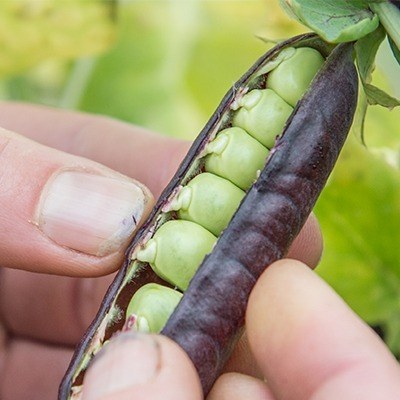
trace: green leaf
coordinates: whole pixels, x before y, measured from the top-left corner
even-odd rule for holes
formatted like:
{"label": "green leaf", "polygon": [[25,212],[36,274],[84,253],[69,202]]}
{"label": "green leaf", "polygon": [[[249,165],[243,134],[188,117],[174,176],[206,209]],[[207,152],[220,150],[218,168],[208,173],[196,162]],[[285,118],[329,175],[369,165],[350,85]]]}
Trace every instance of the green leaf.
{"label": "green leaf", "polygon": [[379,105],[391,109],[400,105],[400,101],[397,99],[391,96],[381,89],[375,86],[370,84],[372,77],[372,73],[375,67],[375,58],[380,45],[385,37],[385,29],[380,25],[376,30],[356,42],[355,47],[357,65],[360,77],[367,100],[369,105]]}
{"label": "green leaf", "polygon": [[385,32],[382,26],[379,26],[377,29],[366,36],[358,40],[355,45],[356,59],[358,69],[362,82],[370,82],[372,73],[374,69],[375,64],[375,60],[377,52],[381,44],[385,37]]}
{"label": "green leaf", "polygon": [[298,17],[291,7],[290,0],[279,0],[280,5],[281,7],[289,16],[290,17],[302,23],[302,22]]}
{"label": "green leaf", "polygon": [[359,87],[358,102],[356,111],[352,127],[352,130],[356,136],[356,137],[360,139],[361,143],[365,144],[365,122],[367,114],[368,108],[368,102],[367,97],[362,87]]}
{"label": "green leaf", "polygon": [[274,39],[266,37],[260,35],[256,35],[256,38],[260,40],[267,45],[272,47],[273,46],[286,39]]}
{"label": "green leaf", "polygon": [[372,154],[352,136],[347,143],[331,178],[317,204],[316,214],[321,224],[325,242],[324,254],[321,265],[317,270],[335,289],[356,312],[370,324],[383,326],[386,332],[386,338],[393,351],[400,355],[399,327],[400,313],[400,249],[397,244],[400,240],[400,231],[398,225],[398,218],[400,211],[400,171],[390,167],[382,160]]}
{"label": "green leaf", "polygon": [[364,88],[365,94],[367,95],[368,103],[371,105],[380,105],[389,109],[392,109],[400,105],[400,100],[397,99],[391,96],[384,91],[377,87],[373,85],[365,83]]}
{"label": "green leaf", "polygon": [[400,48],[400,9],[398,3],[397,6],[393,2],[381,0],[377,0],[375,1],[370,1],[370,8],[378,17],[381,23],[384,27],[388,36],[396,44],[397,48]]}
{"label": "green leaf", "polygon": [[[400,106],[391,110],[384,107],[368,107],[367,99],[362,85],[360,83],[359,88],[359,96],[357,110],[352,128],[354,134],[367,148],[367,149],[383,159],[389,164],[400,170],[400,136],[399,132]],[[380,69],[377,69],[374,73],[374,84],[385,90],[390,89],[390,84]],[[363,107],[367,107],[368,111],[364,119],[361,118]],[[360,123],[363,122],[363,135],[361,136]]]}
{"label": "green leaf", "polygon": [[367,1],[359,0],[354,0],[350,1],[344,0],[327,0],[323,1],[317,0],[282,0],[284,9],[291,15],[295,14],[297,19],[317,33],[328,42],[338,43],[342,42],[355,41],[373,31],[378,27],[379,21],[378,17],[370,11]]}
{"label": "green leaf", "polygon": [[400,49],[399,49],[391,38],[392,37],[388,37],[388,39],[392,52],[398,63],[399,65],[400,63]]}

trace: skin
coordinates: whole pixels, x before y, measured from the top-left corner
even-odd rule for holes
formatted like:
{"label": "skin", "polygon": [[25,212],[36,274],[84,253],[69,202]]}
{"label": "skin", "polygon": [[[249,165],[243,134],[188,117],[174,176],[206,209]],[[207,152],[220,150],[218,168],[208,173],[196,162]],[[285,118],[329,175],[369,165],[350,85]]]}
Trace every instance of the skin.
{"label": "skin", "polygon": [[[237,347],[227,367],[230,372],[219,378],[208,399],[281,399],[358,398],[379,398],[376,389],[386,399],[398,399],[400,391],[398,366],[380,341],[344,304],[331,290],[303,265],[293,261],[284,261],[274,265],[265,272],[252,293],[247,314],[248,341],[245,336]],[[1,237],[0,259],[9,267],[1,269],[0,290],[0,398],[7,400],[37,399],[48,400],[56,398],[57,387],[72,354],[72,350],[95,313],[111,277],[81,279],[89,256],[75,253],[74,262],[70,261],[71,253],[63,248],[56,256],[41,245],[21,258],[22,241],[18,240],[17,252],[12,242],[27,235],[26,226],[14,221],[7,234]],[[1,104],[0,109],[0,124],[49,147],[42,147],[41,159],[44,164],[52,157],[65,157],[66,153],[54,152],[53,148],[99,162],[143,182],[157,196],[169,179],[187,149],[187,143],[158,137],[140,129],[102,118],[15,104]],[[157,373],[152,375],[150,381],[93,399],[121,400],[130,398],[145,399],[201,399],[196,373],[185,355],[175,344],[165,338],[154,336],[159,357]],[[322,241],[316,220],[312,215],[292,247],[289,256],[300,260],[311,267],[315,267],[321,255]],[[90,391],[110,370],[118,374],[123,366],[122,358],[120,342],[94,364],[88,375],[86,385]],[[10,168],[2,176],[2,183],[22,181],[22,185],[31,180],[41,181],[46,178],[28,166],[24,169],[16,167],[21,152],[33,151],[38,145],[30,140],[6,161]],[[0,212],[0,232],[4,232],[4,224],[11,216],[25,213],[28,205],[22,200],[17,201],[4,204]],[[106,274],[117,266],[118,254],[111,263],[109,257],[91,258],[93,267],[89,272],[92,276]],[[142,357],[123,359],[135,370],[145,370]],[[38,252],[45,254],[43,264],[30,266],[28,260]],[[27,268],[59,274],[74,274],[75,278],[29,273]],[[356,344],[362,357],[348,360],[348,352]],[[266,375],[270,387],[256,378]],[[6,204],[15,214],[4,214]],[[283,327],[288,327],[286,335],[281,334]],[[248,343],[257,351],[251,354]],[[84,400],[91,400],[89,391]]]}
{"label": "skin", "polygon": [[[263,400],[300,400],[373,399],[382,398],[390,400],[398,399],[400,394],[400,369],[397,362],[374,332],[360,320],[334,292],[303,263],[288,258],[273,264],[262,274],[251,295],[248,306],[246,324],[250,346],[260,372],[265,379],[258,378],[248,371],[225,373],[219,377],[206,400],[238,400],[242,399]],[[161,336],[145,337],[125,337],[116,340],[111,348],[102,352],[87,373],[83,400],[105,399],[110,400],[141,399],[179,399],[198,400],[202,399],[199,382],[192,365],[181,349],[169,340]],[[137,359],[150,361],[157,359],[157,369],[138,364]],[[136,377],[133,382],[123,382],[119,379],[125,370]],[[111,374],[114,380],[106,385],[100,384],[98,378],[105,378]],[[157,348],[156,357],[151,348]],[[123,357],[127,350],[130,357]]]}

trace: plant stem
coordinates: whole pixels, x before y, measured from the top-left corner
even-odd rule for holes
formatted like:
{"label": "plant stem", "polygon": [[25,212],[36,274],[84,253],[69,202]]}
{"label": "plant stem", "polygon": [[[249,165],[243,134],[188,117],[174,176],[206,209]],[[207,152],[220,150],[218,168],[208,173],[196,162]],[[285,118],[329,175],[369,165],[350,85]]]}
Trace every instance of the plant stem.
{"label": "plant stem", "polygon": [[72,109],[76,109],[80,102],[82,96],[87,86],[88,82],[90,78],[96,62],[96,58],[92,57],[84,57],[86,58],[81,58],[75,61],[68,81],[65,87],[64,92],[61,98],[59,103],[59,107],[63,108]]}
{"label": "plant stem", "polygon": [[377,3],[371,3],[370,6],[371,10],[377,14],[379,18],[381,23],[386,30],[388,34],[399,49],[400,49],[400,10],[393,4],[389,2],[381,2]]}

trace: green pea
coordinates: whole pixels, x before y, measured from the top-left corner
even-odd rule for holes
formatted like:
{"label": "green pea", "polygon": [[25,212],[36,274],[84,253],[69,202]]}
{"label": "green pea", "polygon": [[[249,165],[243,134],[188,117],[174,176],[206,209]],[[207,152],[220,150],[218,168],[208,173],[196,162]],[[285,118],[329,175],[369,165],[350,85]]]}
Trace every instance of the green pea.
{"label": "green pea", "polygon": [[176,286],[182,290],[186,290],[191,280],[206,254],[210,253],[217,238],[203,227],[191,221],[174,220],[167,222],[161,226],[150,240],[146,243],[145,247],[136,254],[136,258],[140,261],[148,262],[156,274],[168,282]]}
{"label": "green pea", "polygon": [[146,332],[159,333],[165,325],[168,319],[181,299],[182,293],[167,287],[154,283],[150,283],[141,287],[133,296],[128,306],[126,313],[126,318],[133,316],[135,317],[135,326],[138,331]]}
{"label": "green pea", "polygon": [[209,143],[206,150],[209,154],[205,160],[205,170],[227,179],[243,190],[247,190],[253,183],[256,180],[258,171],[264,167],[269,151],[255,139],[250,136],[242,129],[237,127],[222,130],[213,141]]}
{"label": "green pea", "polygon": [[233,125],[237,126],[244,129],[249,134],[269,149],[273,147],[276,137],[281,133],[286,122],[293,110],[294,109],[271,89],[264,90],[252,90],[244,96],[238,101],[239,109],[233,119]]}
{"label": "green pea", "polygon": [[284,61],[269,74],[267,78],[267,87],[273,90],[287,102],[294,107],[306,91],[315,75],[324,63],[324,58],[317,50],[305,47],[303,48],[298,48],[292,57]]}
{"label": "green pea", "polygon": [[171,204],[171,209],[178,210],[178,214],[179,218],[195,222],[208,230],[218,237],[222,230],[226,228],[230,220],[237,209],[241,201],[246,193],[240,189],[228,180],[206,172],[198,175],[189,182],[180,192],[177,197]]}

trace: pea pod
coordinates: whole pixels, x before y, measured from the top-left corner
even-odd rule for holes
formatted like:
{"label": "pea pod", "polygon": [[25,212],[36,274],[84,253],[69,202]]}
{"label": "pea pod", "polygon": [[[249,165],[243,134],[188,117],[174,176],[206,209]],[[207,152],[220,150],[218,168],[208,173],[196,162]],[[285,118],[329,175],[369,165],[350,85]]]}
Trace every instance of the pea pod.
{"label": "pea pod", "polygon": [[[207,253],[187,289],[182,285],[183,296],[161,332],[176,341],[188,354],[198,371],[205,394],[209,391],[242,330],[247,299],[258,277],[269,264],[283,257],[308,216],[333,167],[351,125],[357,101],[357,77],[352,58],[352,44],[329,45],[313,34],[306,34],[291,39],[280,44],[261,57],[255,64],[230,90],[195,141],[171,182],[164,191],[149,218],[135,236],[127,252],[126,260],[109,289],[98,313],[78,348],[60,387],[59,400],[79,399],[85,371],[92,358],[111,337],[126,329],[132,329],[125,312],[131,302],[135,303],[135,294],[144,285],[154,282],[166,287],[176,286],[172,278],[168,284],[156,273],[158,268],[150,265],[155,259],[153,254],[146,256],[146,250],[154,240],[167,243],[160,228],[169,221],[178,219],[185,214],[177,209],[189,209],[191,198],[184,195],[184,189],[198,174],[214,172],[207,161],[211,151],[219,154],[219,134],[231,128],[243,96],[253,90],[267,90],[269,77],[300,48],[310,48],[318,51],[324,61],[314,76],[308,76],[306,85],[302,81],[296,93],[305,93],[301,99],[291,95],[290,102],[296,101],[294,109],[278,136],[263,166],[252,166],[262,171],[244,171],[250,178],[245,183],[247,193],[227,226],[217,238],[213,248],[206,246],[203,254]],[[154,316],[148,308],[139,310],[150,321]],[[230,172],[230,158],[219,170]],[[140,305],[150,300],[143,294]],[[161,322],[155,319],[154,325],[158,330]],[[258,122],[251,126],[259,128]],[[166,316],[162,313],[162,324]]]}

